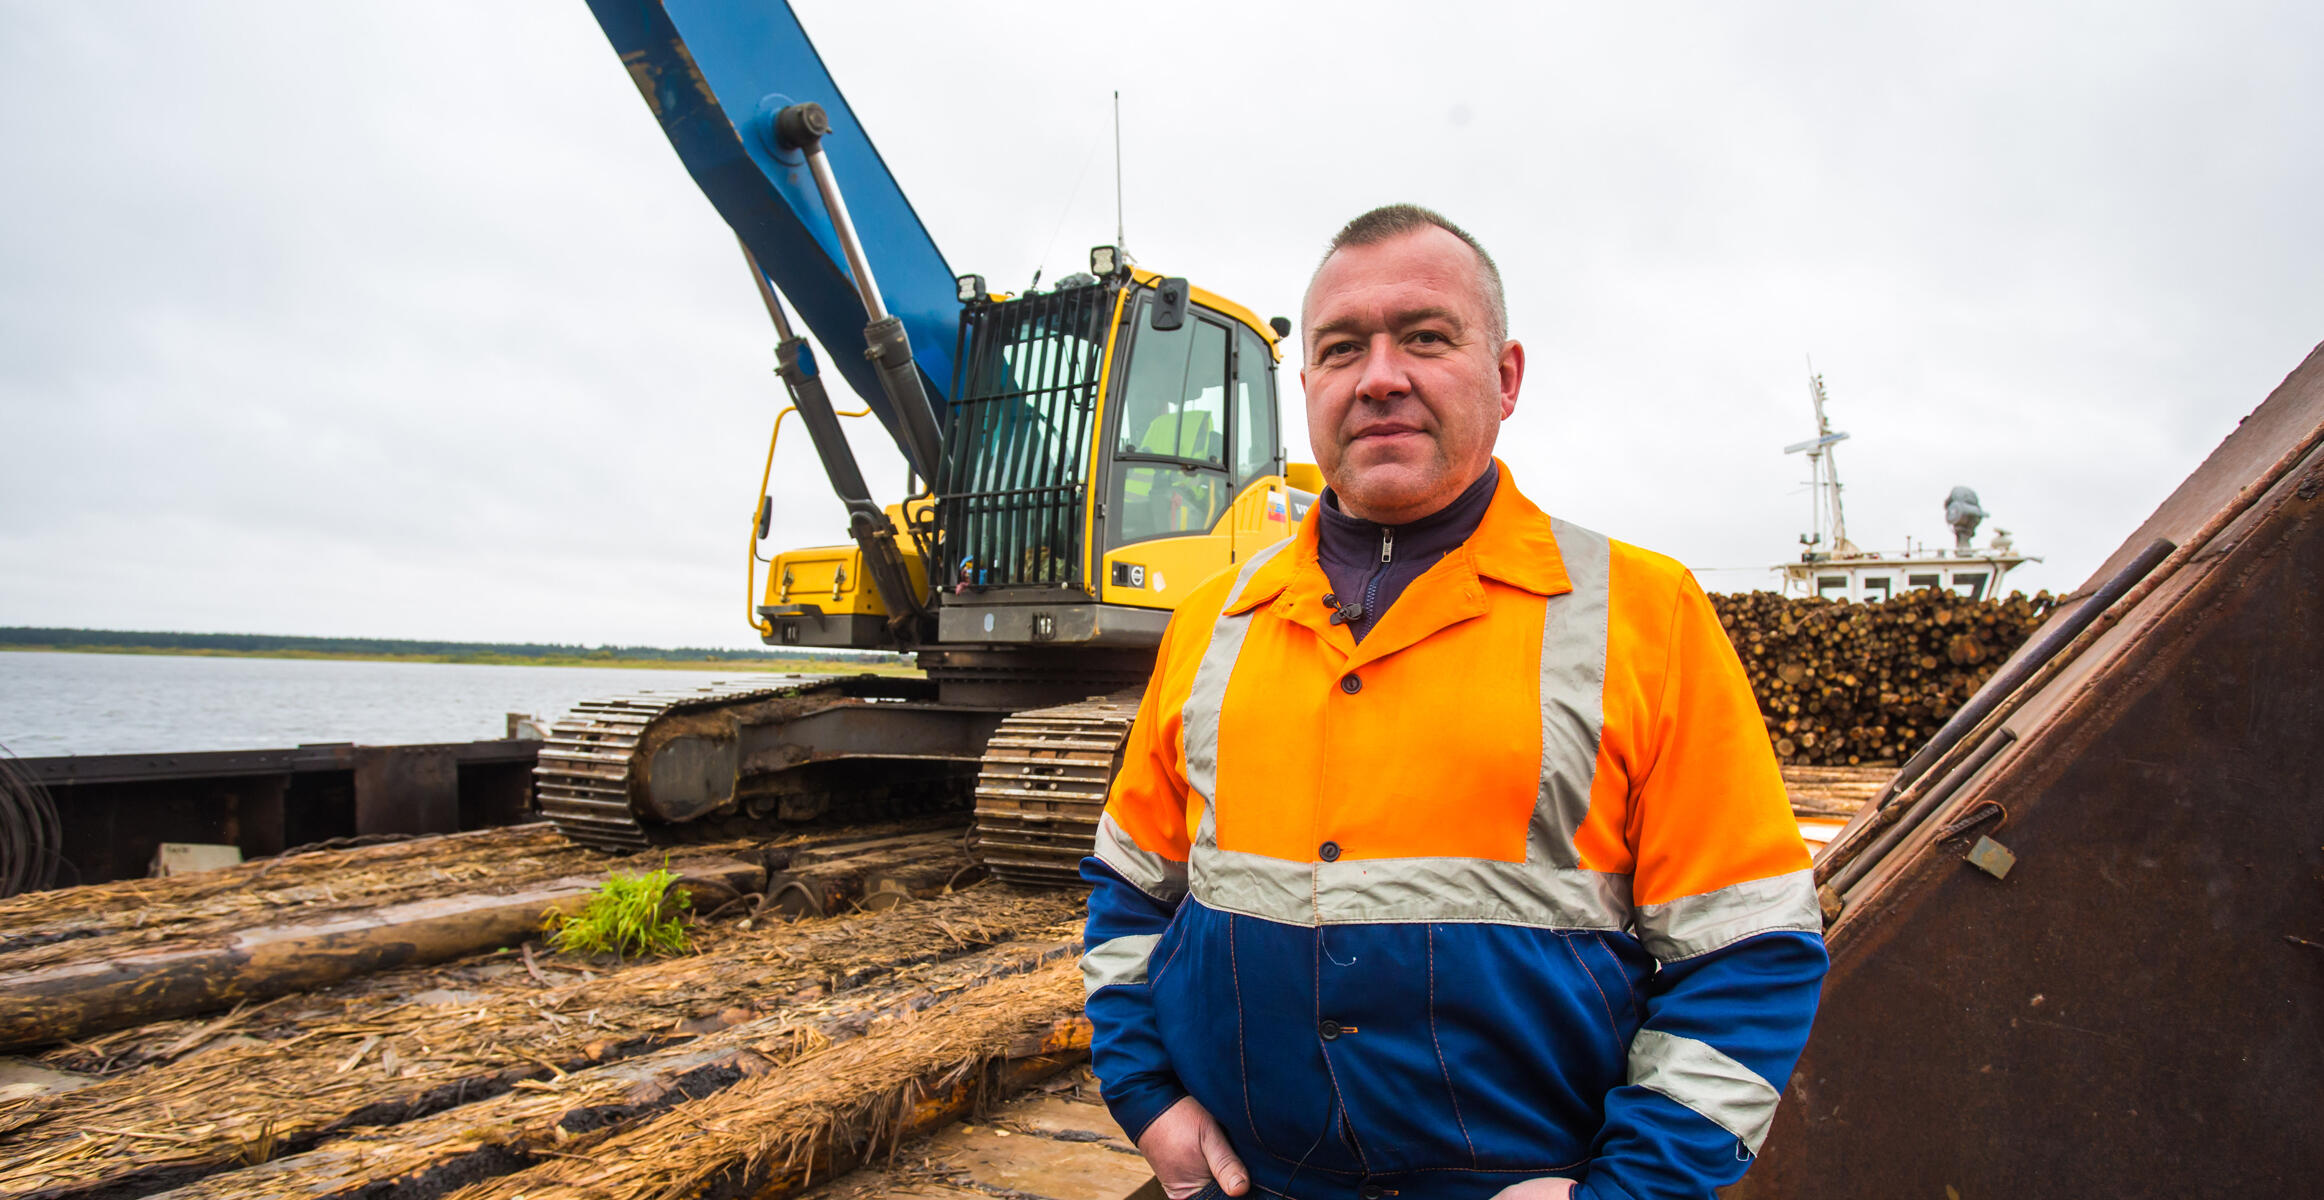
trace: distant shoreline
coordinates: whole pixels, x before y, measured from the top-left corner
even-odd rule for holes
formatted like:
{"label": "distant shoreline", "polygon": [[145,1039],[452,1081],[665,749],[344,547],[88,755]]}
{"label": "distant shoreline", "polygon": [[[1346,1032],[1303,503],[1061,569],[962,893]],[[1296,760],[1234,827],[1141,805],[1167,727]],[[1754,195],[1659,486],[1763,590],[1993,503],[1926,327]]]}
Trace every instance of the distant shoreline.
{"label": "distant shoreline", "polygon": [[27,652],[385,662],[473,665],[679,670],[701,672],[800,673],[818,674],[835,673],[917,676],[920,670],[904,664],[848,659],[788,658],[784,659],[638,658],[582,654],[537,656],[484,652],[400,654],[286,649],[240,649],[74,644],[0,643],[0,652]]}

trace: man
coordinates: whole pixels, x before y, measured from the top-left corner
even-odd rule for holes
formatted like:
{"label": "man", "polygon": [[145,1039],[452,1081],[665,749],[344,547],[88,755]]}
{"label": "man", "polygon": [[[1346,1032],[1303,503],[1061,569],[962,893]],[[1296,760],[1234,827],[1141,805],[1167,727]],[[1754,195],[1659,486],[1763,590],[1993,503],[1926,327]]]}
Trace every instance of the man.
{"label": "man", "polygon": [[1475,240],[1435,213],[1402,204],[1365,214],[1340,233],[1308,287],[1302,370],[1313,449],[1329,487],[1292,538],[1202,586],[1176,613],[1083,875],[1092,882],[1084,970],[1103,1095],[1174,1200],[1199,1194],[1311,1197],[1701,1197],[1742,1175],[1806,1037],[1826,959],[1804,850],[1740,664],[1699,587],[1678,563],[1544,516],[1491,454],[1500,425],[1516,407],[1526,356],[1508,334],[1498,269]]}

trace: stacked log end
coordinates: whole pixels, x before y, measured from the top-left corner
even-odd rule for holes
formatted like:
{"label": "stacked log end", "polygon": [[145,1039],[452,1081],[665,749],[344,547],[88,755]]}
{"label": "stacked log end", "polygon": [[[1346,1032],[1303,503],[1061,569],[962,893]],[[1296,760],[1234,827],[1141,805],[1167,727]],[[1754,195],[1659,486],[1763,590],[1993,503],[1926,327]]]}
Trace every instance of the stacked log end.
{"label": "stacked log end", "polygon": [[1948,591],[1924,589],[1869,603],[1792,597],[1766,591],[1712,595],[1711,600],[1744,664],[1779,762],[1792,766],[1847,766],[1902,762],[1931,736],[2042,623],[2058,601],[2047,592],[1976,601]]}

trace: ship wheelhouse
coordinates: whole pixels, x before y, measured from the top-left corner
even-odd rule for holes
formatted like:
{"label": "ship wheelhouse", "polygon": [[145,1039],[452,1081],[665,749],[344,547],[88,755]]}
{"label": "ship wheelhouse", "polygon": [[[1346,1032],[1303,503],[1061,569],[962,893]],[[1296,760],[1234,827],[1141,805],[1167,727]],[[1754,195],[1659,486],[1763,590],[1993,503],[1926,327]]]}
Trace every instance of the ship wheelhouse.
{"label": "ship wheelhouse", "polygon": [[2018,553],[2002,552],[1964,556],[1946,555],[1835,557],[1784,564],[1781,568],[1785,593],[1861,603],[1879,602],[1904,593],[1932,588],[1951,591],[1972,602],[2001,596],[2003,579],[2016,567],[2031,559]]}

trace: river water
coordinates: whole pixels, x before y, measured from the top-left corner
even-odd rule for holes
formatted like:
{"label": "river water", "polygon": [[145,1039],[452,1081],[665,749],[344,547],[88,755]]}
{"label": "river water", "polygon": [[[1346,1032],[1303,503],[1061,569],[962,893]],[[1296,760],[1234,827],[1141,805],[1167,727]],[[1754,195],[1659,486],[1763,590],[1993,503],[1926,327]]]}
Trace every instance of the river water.
{"label": "river water", "polygon": [[770,673],[145,655],[0,652],[0,745],[19,756],[282,748],[317,742],[388,744],[460,741],[502,737],[511,711],[553,720],[581,699],[651,689],[690,688],[721,679],[773,679]]}

